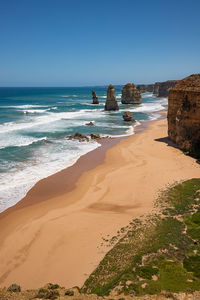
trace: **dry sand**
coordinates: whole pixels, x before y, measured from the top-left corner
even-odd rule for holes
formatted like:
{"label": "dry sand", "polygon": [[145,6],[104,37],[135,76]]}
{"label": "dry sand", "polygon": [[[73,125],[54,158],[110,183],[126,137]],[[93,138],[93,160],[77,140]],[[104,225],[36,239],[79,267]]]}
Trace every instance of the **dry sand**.
{"label": "dry sand", "polygon": [[91,154],[85,156],[73,168],[61,172],[39,182],[20,203],[0,215],[0,287],[7,286],[15,282],[19,284],[24,288],[37,288],[49,282],[57,283],[66,287],[81,286],[89,274],[94,270],[109,248],[101,247],[102,237],[113,236],[121,227],[126,226],[131,219],[151,211],[155,199],[159,191],[169,184],[182,180],[200,176],[200,166],[190,157],[185,156],[181,151],[167,144],[167,120],[163,119],[151,123],[145,131],[122,140],[107,151],[104,159],[105,148],[97,149]]}

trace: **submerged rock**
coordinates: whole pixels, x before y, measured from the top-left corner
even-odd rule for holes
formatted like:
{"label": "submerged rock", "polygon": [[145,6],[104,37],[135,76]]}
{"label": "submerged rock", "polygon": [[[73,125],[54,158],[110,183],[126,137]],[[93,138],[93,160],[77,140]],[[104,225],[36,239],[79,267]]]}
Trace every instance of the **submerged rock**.
{"label": "submerged rock", "polygon": [[119,110],[119,106],[115,95],[115,90],[113,85],[109,85],[109,86],[107,90],[107,98],[105,106],[105,110],[108,111],[114,111]]}
{"label": "submerged rock", "polygon": [[91,136],[91,139],[99,139],[100,137],[100,135],[95,133],[93,133],[89,136]]}
{"label": "submerged rock", "polygon": [[68,139],[73,140],[71,139],[75,139],[81,141],[89,141],[89,138],[85,135],[82,134],[78,132],[73,135],[68,136]]}
{"label": "submerged rock", "polygon": [[94,126],[94,123],[93,122],[89,122],[89,123],[84,124],[87,126]]}
{"label": "submerged rock", "polygon": [[95,91],[92,91],[92,94],[93,104],[99,104],[99,101]]}
{"label": "submerged rock", "polygon": [[169,138],[178,145],[179,148],[185,151],[188,151],[195,156],[200,157],[200,74],[194,74],[179,81],[174,87],[170,89],[169,93],[168,104],[168,130]]}
{"label": "submerged rock", "polygon": [[126,112],[124,112],[123,117],[124,121],[131,122],[135,122],[135,120],[134,120],[132,112],[128,111]]}
{"label": "submerged rock", "polygon": [[137,89],[133,83],[129,83],[125,85],[122,90],[122,98],[121,102],[124,104],[141,104],[142,100],[141,94],[139,90]]}

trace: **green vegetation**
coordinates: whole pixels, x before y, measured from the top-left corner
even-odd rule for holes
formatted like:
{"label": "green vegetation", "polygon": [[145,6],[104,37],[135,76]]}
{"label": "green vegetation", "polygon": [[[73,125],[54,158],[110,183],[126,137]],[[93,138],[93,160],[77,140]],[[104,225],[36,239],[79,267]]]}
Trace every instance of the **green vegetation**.
{"label": "green vegetation", "polygon": [[86,281],[82,289],[83,292],[94,293],[100,296],[108,295],[112,289],[117,293],[140,295],[149,294],[157,294],[164,290],[171,292],[191,291],[200,290],[200,248],[199,244],[200,240],[200,179],[192,179],[169,188],[164,192],[162,192],[156,204],[160,208],[160,212],[155,215],[147,216],[145,222],[134,220],[129,224],[128,229],[121,238],[115,245],[106,255],[97,268],[89,277]]}
{"label": "green vegetation", "polygon": [[21,292],[21,287],[20,286],[16,284],[13,284],[9,286],[7,290],[11,292]]}
{"label": "green vegetation", "polygon": [[49,299],[54,300],[58,298],[59,296],[59,292],[57,290],[44,288],[40,288],[37,295],[36,294],[36,298]]}
{"label": "green vegetation", "polygon": [[66,290],[65,293],[65,295],[70,296],[74,296],[74,291],[72,290]]}
{"label": "green vegetation", "polygon": [[57,284],[48,283],[47,288],[49,289],[53,289],[51,290],[55,289],[58,289],[60,286]]}

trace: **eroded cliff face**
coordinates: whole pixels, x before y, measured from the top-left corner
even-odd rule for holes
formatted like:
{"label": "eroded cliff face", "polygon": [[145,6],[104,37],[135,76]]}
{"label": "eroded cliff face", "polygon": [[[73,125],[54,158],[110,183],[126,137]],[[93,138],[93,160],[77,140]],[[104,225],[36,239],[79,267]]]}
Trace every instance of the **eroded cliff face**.
{"label": "eroded cliff face", "polygon": [[133,83],[129,83],[125,85],[122,90],[122,98],[121,102],[124,104],[140,104],[142,101],[141,93],[140,92],[135,86]]}
{"label": "eroded cliff face", "polygon": [[169,89],[173,87],[178,81],[176,80],[167,80],[169,81],[161,82],[156,82],[154,86],[154,90],[153,93],[158,97],[168,97],[169,91]]}
{"label": "eroded cliff face", "polygon": [[185,151],[189,151],[193,155],[200,157],[200,74],[194,74],[179,81],[174,87],[170,89],[169,93],[168,104],[168,130],[169,138],[178,145],[179,148]]}
{"label": "eroded cliff face", "polygon": [[170,81],[160,82],[160,83],[158,91],[158,97],[168,97],[169,93],[169,89],[176,85],[176,83],[179,81],[175,80],[168,80]]}
{"label": "eroded cliff face", "polygon": [[107,90],[107,98],[105,106],[105,110],[110,111],[115,110],[113,111],[118,110],[119,110],[119,106],[115,95],[115,90],[113,85],[109,85],[108,89]]}
{"label": "eroded cliff face", "polygon": [[153,92],[154,90],[154,84],[150,84],[146,85],[146,92]]}
{"label": "eroded cliff face", "polygon": [[142,93],[146,92],[146,85],[144,84],[139,84],[138,86],[137,84],[137,89]]}

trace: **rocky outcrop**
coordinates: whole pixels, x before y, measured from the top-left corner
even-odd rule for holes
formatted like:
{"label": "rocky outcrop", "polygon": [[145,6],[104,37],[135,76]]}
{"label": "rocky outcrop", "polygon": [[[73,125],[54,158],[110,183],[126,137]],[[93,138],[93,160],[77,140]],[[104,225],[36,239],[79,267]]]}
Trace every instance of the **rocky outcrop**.
{"label": "rocky outcrop", "polygon": [[100,139],[100,135],[96,133],[93,133],[89,136],[91,136],[91,139]]}
{"label": "rocky outcrop", "polygon": [[126,112],[124,112],[123,117],[124,121],[130,122],[134,122],[136,120],[134,120],[132,112],[128,111]]}
{"label": "rocky outcrop", "polygon": [[146,85],[142,84],[138,84],[140,85],[137,85],[137,89],[141,92],[139,93],[142,93],[146,92]]}
{"label": "rocky outcrop", "polygon": [[111,299],[116,300],[122,299],[137,300],[192,300],[200,300],[200,291],[193,291],[195,292],[190,291],[175,293],[168,291],[163,291],[159,293],[152,295],[147,294],[140,296],[134,296],[132,290],[125,298],[118,295],[106,296],[98,296],[95,294],[87,294],[83,293],[79,287],[75,287],[71,288],[60,287],[58,284],[54,284],[52,289],[47,284],[43,287],[38,289],[33,289],[23,290],[20,292],[13,292],[9,291],[5,288],[0,288],[0,300],[19,300],[42,299],[55,299],[70,300],[68,299],[75,300],[107,300]]}
{"label": "rocky outcrop", "polygon": [[122,90],[122,101],[121,99],[122,104],[140,104],[142,101],[141,93],[140,92],[135,86],[133,83],[129,83],[125,85]]}
{"label": "rocky outcrop", "polygon": [[167,80],[169,81],[161,82],[156,82],[154,86],[154,90],[153,93],[158,97],[168,97],[169,91],[169,89],[173,87],[178,81],[176,80]]}
{"label": "rocky outcrop", "polygon": [[168,130],[169,138],[178,145],[179,148],[185,151],[189,151],[193,155],[200,157],[200,74],[194,74],[179,81],[174,87],[170,89],[169,93],[168,104]]}
{"label": "rocky outcrop", "polygon": [[99,101],[97,95],[96,97],[96,92],[94,91],[92,91],[92,96],[93,104],[99,104]]}
{"label": "rocky outcrop", "polygon": [[113,85],[109,85],[109,86],[107,90],[107,98],[105,106],[105,110],[108,111],[114,111],[119,110],[119,106],[115,95],[115,90]]}
{"label": "rocky outcrop", "polygon": [[68,140],[69,138],[70,140],[75,139],[79,141],[80,142],[85,141],[89,141],[89,138],[85,135],[78,132],[75,133],[75,134],[68,136]]}

